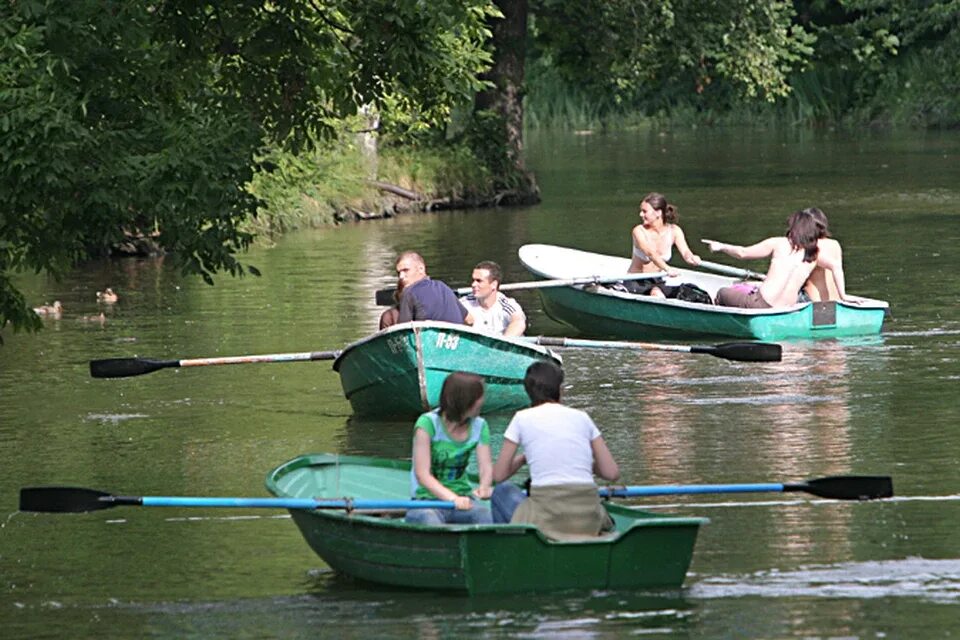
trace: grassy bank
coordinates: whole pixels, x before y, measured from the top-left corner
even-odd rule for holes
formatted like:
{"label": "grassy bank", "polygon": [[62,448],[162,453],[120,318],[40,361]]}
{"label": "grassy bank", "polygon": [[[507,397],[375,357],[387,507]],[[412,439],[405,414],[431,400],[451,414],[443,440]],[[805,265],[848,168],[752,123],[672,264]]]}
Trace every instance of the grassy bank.
{"label": "grassy bank", "polygon": [[360,136],[345,134],[335,140],[318,143],[311,149],[295,154],[275,149],[267,150],[259,160],[261,167],[247,188],[263,202],[256,219],[249,221],[249,230],[261,236],[272,236],[290,230],[338,224],[345,221],[392,216],[405,212],[441,207],[481,198],[493,189],[490,174],[469,150],[461,146],[446,147],[381,145],[373,154],[366,145],[369,141]]}
{"label": "grassy bank", "polygon": [[[821,66],[793,75],[790,80],[791,93],[773,104],[740,100],[728,87],[717,84],[701,95],[691,92],[677,93],[667,99],[659,95],[647,100],[638,100],[630,104],[587,96],[568,86],[554,73],[534,73],[529,76],[525,110],[527,126],[531,128],[553,128],[573,130],[625,129],[644,124],[770,126],[825,127],[875,127],[960,128],[960,71],[952,63],[954,56],[939,52],[924,51],[905,54],[886,67],[883,74],[865,74],[859,69]],[[955,42],[960,47],[959,33],[942,46]]]}

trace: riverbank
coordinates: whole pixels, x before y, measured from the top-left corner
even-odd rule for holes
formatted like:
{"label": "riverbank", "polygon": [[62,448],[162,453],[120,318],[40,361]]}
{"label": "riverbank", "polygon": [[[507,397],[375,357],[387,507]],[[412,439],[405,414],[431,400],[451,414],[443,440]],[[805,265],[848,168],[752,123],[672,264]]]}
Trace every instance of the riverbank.
{"label": "riverbank", "polygon": [[434,146],[377,146],[376,141],[360,136],[347,136],[296,154],[277,149],[270,151],[258,160],[261,168],[246,188],[261,201],[256,218],[249,221],[247,230],[258,235],[273,236],[291,230],[335,225],[347,222],[389,218],[401,215],[451,209],[535,204],[540,199],[539,190],[525,191],[503,185],[466,145]]}

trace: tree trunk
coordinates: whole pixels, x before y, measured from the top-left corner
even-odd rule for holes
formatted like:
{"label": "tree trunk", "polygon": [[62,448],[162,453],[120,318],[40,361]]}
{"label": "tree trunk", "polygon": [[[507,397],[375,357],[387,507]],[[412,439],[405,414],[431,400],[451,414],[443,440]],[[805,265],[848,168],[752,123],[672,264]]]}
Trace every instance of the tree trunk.
{"label": "tree trunk", "polygon": [[539,191],[534,176],[526,170],[523,155],[523,94],[528,6],[527,0],[494,0],[505,18],[493,20],[491,26],[494,51],[494,64],[484,78],[494,84],[489,90],[478,93],[475,100],[475,112],[490,111],[496,116],[493,126],[498,129],[493,137],[503,145],[501,152],[506,155],[499,163],[504,184],[512,188],[515,193],[506,199],[511,203],[523,204],[539,202]]}

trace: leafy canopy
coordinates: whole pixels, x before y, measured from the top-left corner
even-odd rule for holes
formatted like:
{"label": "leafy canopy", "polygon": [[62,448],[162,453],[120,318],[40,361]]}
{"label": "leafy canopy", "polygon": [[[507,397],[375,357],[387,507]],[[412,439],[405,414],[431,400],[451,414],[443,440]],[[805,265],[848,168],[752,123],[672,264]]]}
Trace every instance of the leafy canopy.
{"label": "leafy canopy", "polygon": [[192,0],[22,0],[0,3],[0,327],[36,328],[40,323],[10,279],[22,269],[61,274],[79,259],[98,253],[127,234],[158,232],[160,244],[173,252],[183,269],[210,279],[215,271],[256,272],[235,258],[253,239],[238,226],[257,209],[255,199],[243,188],[254,172],[256,151],[267,141],[297,147],[332,130],[332,120],[355,114],[362,104],[391,105],[384,122],[423,127],[440,122],[481,87],[480,73],[489,64],[487,18],[497,10],[486,0],[291,0],[211,2]]}

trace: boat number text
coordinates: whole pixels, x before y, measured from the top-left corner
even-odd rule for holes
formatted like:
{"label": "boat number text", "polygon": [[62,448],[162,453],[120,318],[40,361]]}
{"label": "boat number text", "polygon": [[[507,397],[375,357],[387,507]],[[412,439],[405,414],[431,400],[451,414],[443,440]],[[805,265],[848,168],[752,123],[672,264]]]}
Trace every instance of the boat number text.
{"label": "boat number text", "polygon": [[458,334],[452,334],[438,333],[437,336],[436,347],[439,349],[456,350],[458,346],[460,337]]}
{"label": "boat number text", "polygon": [[405,336],[397,336],[387,340],[387,345],[392,354],[398,354],[403,353],[406,349],[406,345],[407,341]]}

